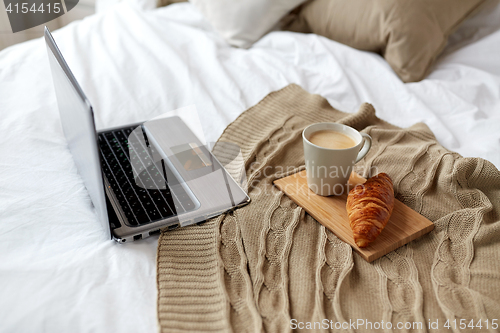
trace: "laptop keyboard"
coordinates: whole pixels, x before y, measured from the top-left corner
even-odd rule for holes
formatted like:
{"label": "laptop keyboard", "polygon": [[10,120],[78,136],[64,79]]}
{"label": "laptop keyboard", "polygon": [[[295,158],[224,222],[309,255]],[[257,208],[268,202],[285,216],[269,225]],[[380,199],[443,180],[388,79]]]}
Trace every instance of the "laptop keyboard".
{"label": "laptop keyboard", "polygon": [[[162,161],[157,162],[153,161],[154,151],[148,144],[147,138],[139,128],[133,127],[98,134],[101,155],[103,162],[103,172],[119,203],[128,220],[129,225],[136,226],[168,218],[195,208],[195,204],[181,186],[177,185],[175,191],[171,191],[167,181],[166,164]],[[134,178],[134,169],[136,174]]]}

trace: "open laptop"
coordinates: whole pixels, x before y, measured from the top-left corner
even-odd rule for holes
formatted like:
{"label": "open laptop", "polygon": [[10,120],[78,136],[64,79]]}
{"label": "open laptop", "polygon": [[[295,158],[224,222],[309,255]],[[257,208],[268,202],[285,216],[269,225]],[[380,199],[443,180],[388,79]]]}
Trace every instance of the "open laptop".
{"label": "open laptop", "polygon": [[57,46],[48,28],[45,26],[45,38],[63,130],[73,157],[101,221],[110,238],[122,243],[138,240],[158,233],[162,230],[169,230],[195,223],[201,223],[210,218],[248,203],[251,199],[183,121],[180,117],[170,117],[98,131],[96,130],[92,107],[72,73]]}

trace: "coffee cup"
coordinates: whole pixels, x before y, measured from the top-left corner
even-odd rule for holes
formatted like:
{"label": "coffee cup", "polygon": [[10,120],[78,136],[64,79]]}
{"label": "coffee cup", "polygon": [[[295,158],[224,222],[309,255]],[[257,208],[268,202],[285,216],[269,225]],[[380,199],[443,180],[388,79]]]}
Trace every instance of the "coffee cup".
{"label": "coffee cup", "polygon": [[353,128],[342,124],[324,122],[313,124],[305,128],[302,133],[308,186],[313,192],[321,196],[340,195],[347,192],[349,177],[352,171],[354,164],[363,158],[368,152],[371,146],[372,140],[368,134],[361,133]]}

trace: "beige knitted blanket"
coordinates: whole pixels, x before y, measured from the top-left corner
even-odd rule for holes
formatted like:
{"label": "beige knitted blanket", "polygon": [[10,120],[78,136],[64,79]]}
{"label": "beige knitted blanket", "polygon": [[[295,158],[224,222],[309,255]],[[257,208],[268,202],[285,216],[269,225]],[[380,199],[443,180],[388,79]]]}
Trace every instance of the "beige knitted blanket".
{"label": "beige knitted blanket", "polygon": [[[318,332],[338,331],[355,332],[393,331],[436,332],[458,332],[462,323],[481,323],[483,329],[466,327],[462,332],[496,332],[492,323],[500,321],[500,172],[488,161],[477,158],[464,158],[441,147],[425,124],[418,124],[406,129],[397,128],[377,118],[371,105],[364,103],[356,114],[349,114],[333,109],[324,98],[308,93],[294,84],[270,94],[258,104],[245,112],[226,128],[219,141],[236,143],[242,150],[251,204],[211,220],[201,226],[192,226],[164,233],[160,237],[157,257],[158,319],[161,332],[287,332],[291,331]],[[369,153],[355,168],[366,177],[370,169],[388,173],[393,180],[397,198],[435,223],[435,230],[371,263],[365,261],[347,245],[318,223],[271,184],[282,172],[304,165],[301,131],[309,124],[322,121],[338,121],[370,134],[374,141]],[[214,152],[222,161],[233,152],[216,146]]]}

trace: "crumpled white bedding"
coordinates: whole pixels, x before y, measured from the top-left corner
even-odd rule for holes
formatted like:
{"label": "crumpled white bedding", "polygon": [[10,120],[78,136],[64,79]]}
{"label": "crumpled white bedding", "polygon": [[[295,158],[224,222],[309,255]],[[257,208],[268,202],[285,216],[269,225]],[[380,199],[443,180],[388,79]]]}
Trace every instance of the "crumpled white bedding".
{"label": "crumpled white bedding", "polygon": [[[500,168],[500,30],[457,49],[440,58],[429,78],[417,83],[403,84],[379,55],[355,50],[322,37],[284,32],[271,32],[247,51],[228,47],[190,3],[183,3],[143,13],[121,4],[108,12],[92,16],[55,32],[54,36],[69,64],[95,108],[97,127],[102,128],[149,119],[164,112],[195,103],[201,116],[207,141],[214,141],[231,121],[270,92],[292,83],[298,84],[308,91],[325,96],[335,108],[353,113],[363,101],[373,103],[380,117],[396,125],[407,126],[422,121],[429,125],[442,145],[465,156],[486,158]],[[152,332],[156,330],[156,285],[155,261],[157,237],[121,246],[106,239],[66,144],[59,119],[44,42],[38,39],[0,51],[0,258],[0,332]]]}

